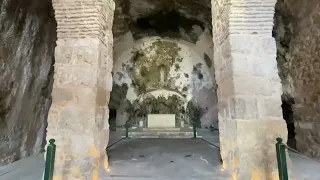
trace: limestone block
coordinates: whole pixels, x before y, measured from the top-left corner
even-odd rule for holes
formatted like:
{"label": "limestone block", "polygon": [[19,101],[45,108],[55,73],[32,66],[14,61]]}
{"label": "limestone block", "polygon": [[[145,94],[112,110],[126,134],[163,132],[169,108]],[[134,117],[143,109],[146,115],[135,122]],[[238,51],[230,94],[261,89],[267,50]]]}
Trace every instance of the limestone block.
{"label": "limestone block", "polygon": [[71,47],[72,50],[73,48],[72,56],[71,58],[72,64],[83,66],[92,66],[97,67],[98,65],[98,63],[97,59],[99,58],[99,51],[96,50],[96,48],[90,48],[87,46],[78,46],[75,48],[76,47]]}
{"label": "limestone block", "polygon": [[259,118],[258,104],[257,99],[251,96],[242,97],[238,97],[236,96],[231,99],[229,107],[230,107],[230,112],[232,120],[233,119],[255,119]]}
{"label": "limestone block", "polygon": [[54,88],[52,92],[52,99],[53,103],[57,104],[55,105],[60,105],[62,106],[66,104],[68,102],[73,100],[73,93],[72,89],[64,88],[60,88],[56,87],[58,88]]}
{"label": "limestone block", "polygon": [[[222,151],[222,156],[224,163],[224,168],[232,169],[234,178],[239,179],[262,179],[260,180],[278,179],[278,173],[275,144],[277,137],[282,137],[283,139],[287,139],[287,131],[283,131],[286,129],[286,124],[284,120],[280,119],[281,120],[234,120],[233,126],[229,126],[229,129],[226,128],[230,123],[223,121],[219,124],[221,130],[221,125],[226,127],[222,131],[230,132],[231,129],[236,129],[236,134],[233,141],[230,136],[224,135],[220,136]],[[290,158],[288,158],[289,168],[291,165]]]}
{"label": "limestone block", "polygon": [[55,49],[55,58],[56,62],[55,63],[67,64],[71,62],[71,58],[73,53],[73,48],[72,48],[65,46],[57,46]]}
{"label": "limestone block", "polygon": [[77,105],[86,108],[90,108],[95,107],[96,103],[96,96],[97,98],[96,92],[96,88],[80,87],[79,87],[75,89],[75,97]]}
{"label": "limestone block", "polygon": [[278,96],[274,97],[268,97],[259,100],[259,105],[260,113],[262,117],[282,117],[282,111],[280,97]]}
{"label": "limestone block", "polygon": [[[282,119],[278,120],[251,121],[237,121],[237,134],[238,144],[240,151],[240,169],[242,168],[249,170],[252,179],[278,179],[278,172],[276,155],[275,142],[276,137],[281,137],[285,140],[287,139],[286,122]],[[244,174],[239,170],[239,179],[241,179],[240,177],[249,177]],[[291,162],[289,158],[287,158],[290,171]],[[241,153],[242,149],[244,153]]]}
{"label": "limestone block", "polygon": [[59,128],[67,130],[71,132],[79,132],[77,133],[92,132],[95,128],[95,108],[93,107],[89,109],[90,108],[84,108],[76,104],[69,104],[61,108],[59,123]]}
{"label": "limestone block", "polygon": [[74,66],[71,68],[72,78],[72,83],[70,84],[78,84],[82,85],[91,86],[96,85],[97,81],[97,68],[91,67],[92,68],[84,67],[80,67]]}
{"label": "limestone block", "polygon": [[227,78],[222,80],[221,80],[217,83],[219,83],[218,93],[216,94],[220,97],[229,97],[233,95],[235,91],[235,89],[234,84],[232,78]]}
{"label": "limestone block", "polygon": [[97,68],[91,67],[92,68],[86,67],[69,66],[71,65],[65,66],[60,66],[56,65],[55,68],[55,72],[54,77],[55,81],[55,85],[59,86],[68,85],[78,85],[92,86],[96,85],[97,81]]}
{"label": "limestone block", "polygon": [[246,100],[243,98],[233,97],[235,98],[232,98],[230,103],[231,117],[233,119],[243,119],[247,117],[245,117],[246,113]]}
{"label": "limestone block", "polygon": [[236,121],[234,120],[229,119],[225,118],[221,118],[220,120],[219,118],[219,133],[220,145],[220,149],[221,157],[223,161],[223,168],[231,170],[233,166],[232,163],[233,163],[232,159],[234,152],[235,147],[236,149],[237,142],[236,125]]}
{"label": "limestone block", "polygon": [[[229,101],[221,98],[221,100],[220,98],[217,104],[218,106],[218,113],[219,111],[218,116],[219,116],[218,119],[221,119],[230,118],[231,114],[230,116],[230,110]],[[221,97],[223,97],[222,95]]]}
{"label": "limestone block", "polygon": [[148,128],[175,128],[175,114],[148,114]]}
{"label": "limestone block", "polygon": [[106,87],[103,87],[99,86],[97,90],[96,104],[99,106],[103,106],[107,104],[108,104],[110,97],[110,91],[108,91],[104,88]]}
{"label": "limestone block", "polygon": [[233,75],[238,76],[242,76],[249,75],[250,73],[250,64],[253,62],[249,61],[250,57],[251,56],[243,52],[239,51],[234,51],[231,53],[232,59],[232,67]]}
{"label": "limestone block", "polygon": [[273,80],[277,80],[279,82],[280,79],[279,78],[275,79],[277,77],[274,75],[278,75],[278,71],[276,59],[274,56],[266,55],[268,56],[258,57],[253,57],[254,59],[252,63],[250,63],[250,67],[252,70],[251,74],[255,76],[268,77],[273,77]]}
{"label": "limestone block", "polygon": [[109,140],[109,130],[107,130],[81,134],[76,133],[64,132],[60,132],[60,136],[63,136],[63,138],[58,139],[57,144],[55,164],[54,175],[54,179],[99,179],[99,169],[106,170],[109,168],[107,157],[105,150]]}
{"label": "limestone block", "polygon": [[268,96],[277,95],[281,94],[281,83],[272,81],[272,79],[259,77],[246,75],[242,75],[242,76],[233,77],[232,79],[234,84],[234,92],[235,94],[246,95],[259,95]]}
{"label": "limestone block", "polygon": [[278,72],[277,68],[276,53],[276,46],[274,38],[271,37],[269,38],[257,36],[233,36],[235,35],[229,37],[231,44],[231,52],[233,59],[233,75],[240,76],[246,74],[254,76],[273,77],[274,80],[279,81],[279,77],[275,76]]}

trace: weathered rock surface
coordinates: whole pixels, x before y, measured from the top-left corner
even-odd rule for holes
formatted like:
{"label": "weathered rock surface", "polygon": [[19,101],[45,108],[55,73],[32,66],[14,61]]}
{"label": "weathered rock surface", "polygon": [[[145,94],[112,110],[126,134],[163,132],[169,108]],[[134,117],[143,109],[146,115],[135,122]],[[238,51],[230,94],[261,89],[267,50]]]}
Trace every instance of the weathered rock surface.
{"label": "weathered rock surface", "polygon": [[52,7],[51,1],[31,0],[2,0],[0,3],[0,165],[6,164],[27,156],[35,154],[43,151],[45,140],[47,115],[51,102],[51,95],[53,76],[54,50],[56,38],[56,24]]}
{"label": "weathered rock surface", "polygon": [[297,150],[309,156],[320,159],[320,135],[319,131],[320,125],[319,121],[320,117],[320,44],[320,23],[319,8],[320,2],[316,0],[307,1],[297,1],[291,2],[284,0],[279,0],[276,6],[277,10],[275,17],[281,21],[276,21],[277,30],[275,35],[278,42],[277,46],[278,52],[278,63],[280,63],[280,72],[284,73],[282,77],[285,83],[283,88],[286,96],[288,95],[294,98],[295,103],[293,106],[293,118],[295,126],[295,130],[297,143]]}
{"label": "weathered rock surface", "polygon": [[182,39],[193,42],[198,38],[199,32],[206,28],[211,31],[212,27],[211,12],[211,1],[209,0],[188,1],[184,0],[167,0],[163,1],[149,0],[138,1],[132,0],[116,0],[115,19],[113,23],[113,29],[114,39],[116,40],[127,33],[129,31],[131,31],[135,39],[139,39],[148,36],[154,36],[171,37]]}

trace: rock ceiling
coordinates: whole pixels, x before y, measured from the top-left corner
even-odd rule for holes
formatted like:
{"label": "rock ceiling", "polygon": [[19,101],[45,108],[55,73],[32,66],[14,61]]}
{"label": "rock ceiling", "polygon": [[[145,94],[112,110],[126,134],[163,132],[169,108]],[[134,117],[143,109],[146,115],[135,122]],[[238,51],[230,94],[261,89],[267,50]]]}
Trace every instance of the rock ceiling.
{"label": "rock ceiling", "polygon": [[146,29],[155,29],[158,34],[168,30],[169,31],[174,31],[178,28],[182,27],[185,29],[189,29],[194,25],[200,26],[203,29],[207,29],[211,30],[211,0],[199,0],[195,1],[187,0],[116,0],[116,6],[114,24],[113,28],[113,32],[115,39],[119,38],[127,32],[130,31],[134,33],[139,32]]}

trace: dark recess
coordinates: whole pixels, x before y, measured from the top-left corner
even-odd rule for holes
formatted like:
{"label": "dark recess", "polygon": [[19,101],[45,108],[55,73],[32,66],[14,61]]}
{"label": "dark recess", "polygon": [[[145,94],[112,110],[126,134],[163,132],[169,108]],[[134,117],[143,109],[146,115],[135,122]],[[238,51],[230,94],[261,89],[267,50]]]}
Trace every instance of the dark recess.
{"label": "dark recess", "polygon": [[116,131],[116,118],[117,110],[113,109],[110,109],[109,112],[109,119],[110,131]]}
{"label": "dark recess", "polygon": [[204,54],[204,59],[208,67],[211,68],[212,66],[212,61],[210,57],[205,53]]}
{"label": "dark recess", "polygon": [[[142,32],[142,34],[146,33],[152,35],[158,35],[161,37],[180,38],[180,29],[185,29],[186,33],[190,33],[193,29],[192,25],[197,25],[202,28],[203,31],[205,28],[203,23],[197,20],[193,19],[189,19],[185,17],[176,11],[173,10],[169,11],[165,9],[160,11],[156,13],[146,17],[141,17],[136,20],[136,22],[131,24],[131,28],[132,32]],[[135,38],[139,38],[139,33],[134,33]],[[195,40],[199,37],[193,37],[193,40]]]}
{"label": "dark recess", "polygon": [[288,134],[288,143],[287,141],[288,146],[294,149],[296,149],[296,143],[295,134],[296,136],[294,122],[293,118],[293,114],[292,105],[294,104],[294,100],[292,97],[291,99],[284,101],[282,101],[282,105],[283,117],[287,124]]}

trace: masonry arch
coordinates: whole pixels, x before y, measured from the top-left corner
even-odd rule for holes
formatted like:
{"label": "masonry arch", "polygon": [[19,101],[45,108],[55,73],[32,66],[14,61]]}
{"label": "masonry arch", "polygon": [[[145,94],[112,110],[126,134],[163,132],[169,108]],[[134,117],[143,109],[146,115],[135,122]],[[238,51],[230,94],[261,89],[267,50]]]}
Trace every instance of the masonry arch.
{"label": "masonry arch", "polygon": [[[0,2],[0,162],[0,166],[43,152],[47,130],[47,139],[55,138],[58,144],[55,177],[66,178],[73,177],[85,179],[97,175],[96,167],[104,163],[104,149],[108,142],[108,117],[112,85],[113,47],[117,40],[113,36],[126,35],[128,29],[135,30],[138,26],[127,25],[120,29],[129,16],[119,14],[119,8],[110,0],[95,0],[49,1],[29,0],[22,1],[6,0]],[[205,26],[211,26],[214,31],[208,31],[213,37],[214,47],[200,47],[212,50],[204,58],[214,60],[210,63],[215,67],[214,75],[218,86],[217,92],[220,128],[221,153],[225,169],[231,170],[238,179],[248,179],[247,176],[273,177],[276,167],[273,144],[275,136],[281,136],[286,140],[286,131],[281,115],[280,100],[281,90],[275,60],[278,59],[278,67],[283,89],[282,99],[289,114],[284,114],[284,118],[288,120],[288,125],[296,129],[289,134],[296,136],[292,145],[307,156],[319,158],[319,124],[317,120],[319,116],[319,62],[317,36],[320,22],[317,14],[319,6],[316,1],[308,3],[301,1],[293,3],[283,0],[278,0],[275,17],[274,36],[277,42],[277,59],[274,40],[271,36],[273,14],[275,1],[241,1],[213,0],[211,4],[209,0],[190,1],[181,0],[158,2],[164,7],[171,3],[178,7],[178,13],[170,11],[169,16],[175,16],[174,21],[180,20],[177,15],[191,10],[196,14],[203,14],[192,22],[206,21]],[[169,29],[176,34],[180,30],[174,22],[166,23],[164,16],[151,16],[152,22],[148,15],[134,19],[143,31],[133,33],[132,37],[139,38],[160,35],[172,37],[172,33],[164,33],[164,28]],[[145,7],[144,0],[132,5],[129,0],[117,0],[116,3],[122,4],[125,12],[138,12],[128,10],[131,5],[140,8]],[[197,36],[190,36],[181,33],[179,38],[194,43]],[[191,30],[198,32],[205,25],[199,25]],[[113,24],[113,15],[120,23]],[[158,31],[146,31],[154,26]],[[212,14],[208,15],[202,13],[212,10]],[[154,20],[160,20],[161,24],[154,24]],[[149,6],[148,10],[158,6]],[[53,102],[51,107],[51,90]],[[115,31],[112,36],[112,27]]]}
{"label": "masonry arch", "polygon": [[[224,168],[232,171],[235,178],[241,179],[245,177],[273,177],[277,176],[276,161],[275,157],[274,141],[277,136],[286,137],[286,126],[283,120],[280,106],[281,84],[277,73],[275,41],[271,36],[275,0],[262,2],[250,1],[239,2],[220,0],[213,0],[212,5],[212,33],[214,45],[213,52],[214,56],[215,78],[219,87],[217,92],[218,100],[220,134],[221,154]],[[109,112],[108,105],[112,88],[113,44],[112,27],[116,26],[113,22],[115,3],[111,0],[97,1],[83,0],[68,2],[54,1],[55,16],[58,24],[57,33],[58,38],[55,54],[56,58],[53,94],[53,102],[49,114],[47,139],[56,138],[58,147],[57,151],[55,176],[90,178],[98,176],[98,166],[107,160],[104,152],[108,142],[109,128],[108,120]],[[139,18],[137,23],[146,28],[150,26],[144,18]],[[74,171],[66,169],[66,165],[78,170]],[[175,26],[169,23],[169,28],[176,30]],[[70,21],[65,21],[65,17],[70,17]],[[158,34],[163,32],[160,26]],[[267,164],[261,164],[261,160],[267,162]],[[250,21],[254,16],[257,21]],[[86,18],[89,12],[91,18]],[[83,162],[87,166],[80,166]],[[83,172],[90,172],[88,175]],[[259,13],[263,11],[263,16]],[[137,36],[142,36],[138,32]]]}

